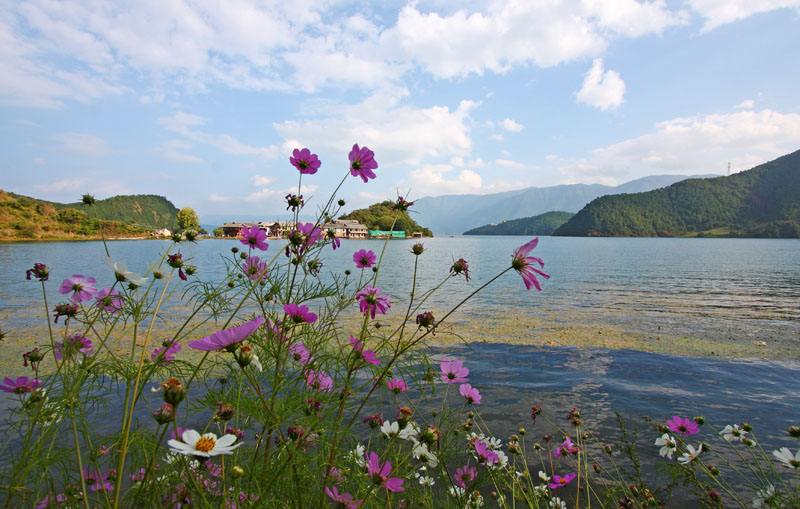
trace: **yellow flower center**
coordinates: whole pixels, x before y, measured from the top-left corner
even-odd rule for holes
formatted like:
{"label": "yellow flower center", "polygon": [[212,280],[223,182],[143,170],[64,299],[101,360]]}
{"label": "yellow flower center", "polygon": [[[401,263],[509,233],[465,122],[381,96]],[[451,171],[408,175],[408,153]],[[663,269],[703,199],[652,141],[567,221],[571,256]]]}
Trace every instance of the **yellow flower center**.
{"label": "yellow flower center", "polygon": [[216,444],[216,440],[212,437],[208,436],[203,436],[197,441],[195,445],[195,449],[202,452],[207,452],[213,450]]}

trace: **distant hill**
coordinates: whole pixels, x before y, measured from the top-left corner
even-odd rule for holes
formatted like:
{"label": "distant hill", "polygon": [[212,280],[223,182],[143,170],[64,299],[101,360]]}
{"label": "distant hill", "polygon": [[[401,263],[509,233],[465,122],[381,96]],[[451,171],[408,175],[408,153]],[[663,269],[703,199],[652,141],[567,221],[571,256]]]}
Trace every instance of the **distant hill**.
{"label": "distant hill", "polygon": [[676,183],[666,188],[647,192],[624,195],[605,196],[594,200],[553,233],[554,235],[573,236],[701,236],[800,237],[800,150],[772,161],[730,176],[710,179],[691,179]]}
{"label": "distant hill", "polygon": [[142,229],[123,223],[115,221],[98,220],[73,207],[6,192],[0,189],[0,238],[6,240],[32,240],[86,238],[98,238],[101,226],[105,235],[109,237],[130,236],[143,236],[146,232]]}
{"label": "distant hill", "polygon": [[550,235],[559,227],[570,219],[575,213],[552,211],[536,216],[505,221],[497,224],[491,224],[472,229],[462,233],[466,235]]}
{"label": "distant hill", "polygon": [[[418,198],[411,209],[413,218],[428,227],[436,233],[457,233],[483,225],[519,218],[535,216],[550,211],[576,212],[594,199],[602,195],[647,191],[667,186],[690,177],[683,175],[658,175],[641,178],[614,187],[597,184],[588,185],[584,184],[563,185],[540,188],[532,187],[520,190],[484,195],[455,195]],[[701,175],[694,178],[708,177],[710,175]]]}
{"label": "distant hill", "polygon": [[[391,209],[395,202],[386,201],[372,205],[365,209],[358,209],[348,214],[340,216],[339,219],[348,219],[357,220],[362,224],[366,225],[368,229],[375,230],[390,230],[397,211]],[[421,232],[425,236],[433,237],[433,233],[428,228],[421,226],[415,221],[409,217],[408,212],[401,212],[394,226],[394,231],[404,230],[408,237],[415,232]]]}

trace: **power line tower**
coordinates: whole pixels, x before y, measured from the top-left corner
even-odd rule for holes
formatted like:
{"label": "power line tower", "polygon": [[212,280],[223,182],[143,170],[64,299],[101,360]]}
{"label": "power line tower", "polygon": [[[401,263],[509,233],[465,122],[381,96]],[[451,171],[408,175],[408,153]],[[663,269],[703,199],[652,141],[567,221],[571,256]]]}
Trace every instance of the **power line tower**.
{"label": "power line tower", "polygon": [[731,167],[731,163],[729,162],[728,161],[727,172],[727,176],[730,176]]}

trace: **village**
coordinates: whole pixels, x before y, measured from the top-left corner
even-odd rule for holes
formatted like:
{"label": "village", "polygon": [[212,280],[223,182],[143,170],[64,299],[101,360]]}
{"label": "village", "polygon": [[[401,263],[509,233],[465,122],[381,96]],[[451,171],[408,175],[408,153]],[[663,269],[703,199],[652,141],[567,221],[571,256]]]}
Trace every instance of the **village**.
{"label": "village", "polygon": [[[423,232],[413,232],[412,236],[407,236],[404,230],[371,230],[357,220],[337,219],[331,222],[322,224],[319,228],[324,231],[333,231],[338,238],[347,239],[390,238],[423,238]],[[250,228],[254,225],[266,233],[269,238],[283,238],[295,227],[295,223],[288,221],[262,222],[239,222],[235,221],[221,225],[222,237],[235,238],[239,236],[242,228]]]}

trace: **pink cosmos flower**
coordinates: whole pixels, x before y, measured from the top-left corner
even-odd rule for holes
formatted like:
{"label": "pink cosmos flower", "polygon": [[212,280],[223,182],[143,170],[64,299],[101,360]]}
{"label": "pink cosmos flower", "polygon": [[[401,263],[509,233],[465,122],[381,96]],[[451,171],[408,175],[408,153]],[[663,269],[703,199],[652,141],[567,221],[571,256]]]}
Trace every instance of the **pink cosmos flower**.
{"label": "pink cosmos flower", "polygon": [[355,144],[349,154],[350,166],[350,171],[353,176],[358,176],[366,183],[370,179],[376,179],[376,174],[372,171],[378,167],[378,163],[374,159],[374,152],[365,147],[359,148],[359,144]]}
{"label": "pink cosmos flower", "polygon": [[392,469],[391,462],[386,462],[380,463],[378,455],[371,451],[366,457],[366,465],[368,474],[372,477],[374,483],[390,491],[397,492],[403,491],[403,480],[400,478],[389,478]]}
{"label": "pink cosmos flower", "polygon": [[495,464],[499,462],[499,457],[496,452],[490,449],[488,445],[480,440],[476,440],[474,444],[475,452],[479,462],[483,465],[488,465]]}
{"label": "pink cosmos flower", "polygon": [[565,486],[575,479],[576,473],[573,472],[564,476],[554,475],[551,482],[549,484],[550,489],[557,489],[561,487]]}
{"label": "pink cosmos flower", "polygon": [[178,274],[180,279],[187,282],[187,277],[182,269],[184,265],[181,253],[174,254],[168,255],[167,263],[170,267],[178,269]]}
{"label": "pink cosmos flower", "polygon": [[355,297],[359,302],[360,310],[365,316],[370,315],[374,320],[376,312],[382,314],[386,314],[387,309],[391,307],[390,297],[386,295],[382,295],[382,288],[378,287],[374,287],[367,285],[363,289],[356,293]]}
{"label": "pink cosmos flower", "polygon": [[90,354],[92,349],[92,341],[81,334],[76,334],[74,335],[68,336],[62,341],[54,342],[54,354],[58,361],[60,361],[64,358],[71,358],[79,352],[85,355]]}
{"label": "pink cosmos flower", "polygon": [[295,361],[305,364],[313,360],[313,356],[302,342],[298,342],[292,344],[289,348],[289,353],[293,357]]}
{"label": "pink cosmos flower", "polygon": [[67,294],[73,291],[73,295],[69,298],[76,304],[90,300],[94,294],[96,294],[98,290],[93,286],[97,281],[92,277],[85,277],[81,275],[74,275],[68,279],[64,279],[59,289],[60,294]]}
{"label": "pink cosmos flower", "polygon": [[162,347],[155,349],[151,355],[151,360],[155,363],[160,363],[164,365],[168,365],[175,359],[174,355],[181,350],[181,346],[176,339],[171,338],[164,341]]}
{"label": "pink cosmos flower", "polygon": [[336,234],[334,230],[327,230],[326,234],[328,239],[331,240],[331,245],[333,250],[335,250],[340,247],[341,243],[340,239],[336,236]]}
{"label": "pink cosmos flower", "polygon": [[475,479],[477,475],[476,469],[473,466],[465,465],[464,466],[457,468],[456,472],[454,476],[456,484],[460,487],[466,489],[468,483],[469,483]]}
{"label": "pink cosmos flower", "polygon": [[542,269],[545,263],[540,258],[526,255],[538,245],[538,236],[527,243],[517,248],[512,255],[512,266],[521,276],[528,291],[534,286],[541,292],[542,287],[537,277],[537,274],[549,280],[549,275],[534,267],[533,264],[538,263]]}
{"label": "pink cosmos flower", "polygon": [[353,260],[358,268],[369,268],[376,263],[377,258],[373,251],[367,251],[362,249],[354,253]]}
{"label": "pink cosmos flower", "polygon": [[370,350],[365,350],[362,342],[351,334],[349,341],[354,351],[358,353],[364,361],[369,364],[377,365],[381,363],[381,359],[378,359],[374,351]]}
{"label": "pink cosmos flower", "polygon": [[87,469],[84,469],[83,474],[86,486],[90,487],[91,491],[110,491],[114,489],[113,485],[108,481],[109,477],[108,475],[102,475],[97,471],[91,472]]}
{"label": "pink cosmos flower", "polygon": [[283,332],[282,325],[281,321],[277,321],[274,325],[268,320],[267,320],[264,327],[268,337],[275,341],[284,342],[288,339]]}
{"label": "pink cosmos flower", "polygon": [[333,386],[333,379],[323,371],[316,372],[313,370],[308,370],[306,374],[306,383],[308,387],[314,390],[322,392],[328,392],[332,390]]}
{"label": "pink cosmos flower", "polygon": [[232,352],[236,345],[254,333],[259,326],[265,321],[263,317],[258,317],[253,320],[244,323],[238,326],[229,329],[217,331],[204,338],[187,343],[191,348],[203,351],[213,351],[226,349]]}
{"label": "pink cosmos flower", "polygon": [[468,381],[467,377],[469,373],[469,369],[463,366],[463,363],[459,360],[452,360],[446,357],[440,364],[441,372],[440,376],[443,381],[450,384],[457,383],[464,383]]}
{"label": "pink cosmos flower", "polygon": [[296,229],[288,233],[288,242],[285,249],[285,254],[288,258],[292,252],[294,254],[300,258],[323,238],[322,232],[319,228],[315,227],[314,223],[297,223]]}
{"label": "pink cosmos flower", "polygon": [[124,300],[121,293],[108,287],[101,290],[96,294],[95,298],[98,308],[115,315],[119,313],[124,308]]}
{"label": "pink cosmos flower", "polygon": [[468,404],[480,404],[481,400],[481,396],[478,390],[467,383],[460,385],[459,391],[462,396],[464,396]]}
{"label": "pink cosmos flower", "polygon": [[241,267],[245,275],[252,281],[261,281],[265,279],[268,274],[266,263],[261,261],[258,256],[249,256]]}
{"label": "pink cosmos flower", "polygon": [[309,310],[308,306],[291,303],[283,306],[285,312],[288,320],[290,320],[296,324],[305,323],[313,323],[318,319],[317,315]]}
{"label": "pink cosmos flower", "polygon": [[562,456],[566,456],[572,454],[576,454],[580,449],[577,445],[572,442],[570,437],[566,436],[564,441],[562,443],[552,454],[554,458],[558,458]]}
{"label": "pink cosmos flower", "polygon": [[34,263],[34,268],[26,270],[26,279],[29,280],[33,277],[43,282],[48,280],[49,278],[50,269],[44,264],[40,263]]}
{"label": "pink cosmos flower", "polygon": [[697,424],[687,418],[682,418],[678,416],[674,416],[672,420],[667,420],[666,423],[671,431],[681,434],[690,435],[699,433],[699,428]]}
{"label": "pink cosmos flower", "polygon": [[387,386],[390,390],[396,394],[407,391],[407,385],[405,381],[401,379],[394,378],[387,382]]}
{"label": "pink cosmos flower", "polygon": [[466,281],[469,282],[470,280],[469,271],[469,267],[468,263],[465,259],[461,258],[453,262],[450,269],[450,276],[456,276],[460,274],[464,275]]}
{"label": "pink cosmos flower", "polygon": [[65,323],[71,318],[74,318],[77,314],[79,309],[77,304],[71,304],[65,303],[57,305],[53,310],[54,314],[54,323],[58,323],[58,319],[62,316],[66,316]]}
{"label": "pink cosmos flower", "polygon": [[335,502],[342,505],[348,509],[354,509],[359,508],[362,502],[362,499],[359,499],[353,502],[353,495],[346,493],[339,493],[337,488],[338,487],[334,486],[330,488],[325,486],[325,493]]}
{"label": "pink cosmos flower", "polygon": [[289,158],[292,165],[296,167],[301,174],[315,174],[321,165],[321,162],[316,154],[312,154],[308,148],[301,149],[293,149],[293,156]]}
{"label": "pink cosmos flower", "polygon": [[15,380],[5,376],[3,383],[6,385],[0,385],[0,390],[9,393],[20,394],[24,394],[32,392],[42,386],[42,381],[35,379],[29,379],[25,376],[20,376]]}
{"label": "pink cosmos flower", "polygon": [[249,247],[250,249],[255,248],[264,251],[268,250],[268,244],[264,242],[267,236],[265,232],[261,230],[257,225],[252,225],[249,229],[245,225],[240,229],[240,234],[243,238],[239,240],[243,244]]}

